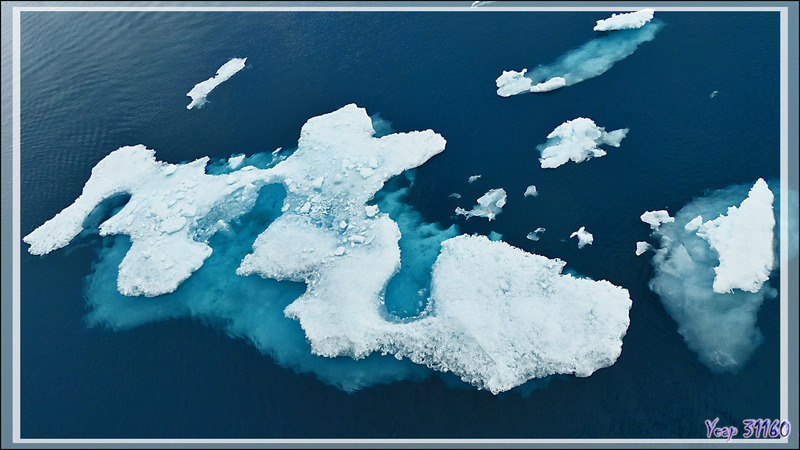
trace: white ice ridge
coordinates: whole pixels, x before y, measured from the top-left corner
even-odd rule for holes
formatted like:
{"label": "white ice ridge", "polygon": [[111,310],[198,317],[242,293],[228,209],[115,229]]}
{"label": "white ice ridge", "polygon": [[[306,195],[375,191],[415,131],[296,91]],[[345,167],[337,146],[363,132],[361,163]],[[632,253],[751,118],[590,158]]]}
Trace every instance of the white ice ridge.
{"label": "white ice ridge", "polygon": [[675,219],[669,215],[668,211],[664,210],[659,210],[657,211],[647,211],[640,216],[641,221],[645,223],[649,224],[652,230],[658,230],[659,226],[663,223],[672,223]]}
{"label": "white ice ridge", "polygon": [[502,212],[502,209],[506,202],[507,195],[503,188],[499,188],[497,189],[492,189],[486,193],[477,200],[478,204],[473,207],[473,209],[468,211],[458,206],[455,211],[457,215],[463,215],[468,219],[473,216],[482,217],[486,217],[491,222],[496,216]]}
{"label": "white ice ridge", "polygon": [[609,18],[596,21],[596,26],[592,29],[595,31],[608,31],[640,28],[654,18],[654,9],[647,8],[635,12],[620,14],[614,14]]}
{"label": "white ice ridge", "polygon": [[186,95],[192,98],[192,100],[186,109],[191,109],[195,106],[202,105],[205,101],[206,96],[216,87],[223,82],[227,80],[236,73],[245,67],[245,62],[247,58],[233,58],[218,69],[215,76],[204,81],[196,84]]}
{"label": "white ice ridge", "polygon": [[109,154],[92,169],[92,174],[76,201],[22,239],[30,245],[29,253],[41,255],[65,246],[82,231],[85,219],[100,203],[119,194],[131,194],[128,203],[116,214],[101,224],[99,228],[100,235],[126,234],[130,236],[131,247],[120,265],[117,282],[119,292],[125,295],[155,296],[171,292],[201,266],[213,250],[205,243],[217,230],[225,228],[228,221],[250,210],[254,204],[259,188],[272,179],[268,173],[249,166],[233,173],[211,176],[204,172],[209,159],[205,157],[190,163],[177,165],[156,161],[155,152],[142,145],[123,147]]}
{"label": "white ice ridge", "polygon": [[651,249],[652,247],[650,244],[644,241],[640,241],[636,243],[636,249],[635,253],[637,257],[643,254],[647,251]]}
{"label": "white ice ridge", "polygon": [[533,196],[538,196],[538,191],[535,185],[531,185],[526,188],[526,189],[524,193],[524,197]]}
{"label": "white ice ridge", "polygon": [[579,117],[561,124],[557,127],[547,136],[548,140],[536,148],[541,152],[540,163],[542,168],[556,168],[571,160],[577,163],[585,161],[593,157],[600,157],[608,154],[597,146],[605,144],[615,147],[619,147],[622,140],[630,129],[627,128],[606,132],[604,127],[598,127],[591,119]]}
{"label": "white ice ridge", "polygon": [[570,235],[570,238],[577,237],[579,241],[578,242],[578,249],[582,248],[586,245],[591,245],[593,242],[593,235],[584,229],[586,228],[582,226],[576,231]]}
{"label": "white ice ridge", "polygon": [[727,293],[737,288],[754,293],[759,291],[774,267],[773,240],[773,231],[775,224],[773,209],[774,196],[764,180],[759,178],[749,192],[748,196],[738,207],[732,206],[728,209],[727,214],[703,223],[697,231],[697,235],[708,241],[711,247],[718,253],[720,264],[714,268],[716,274],[713,284],[713,291],[719,293]]}

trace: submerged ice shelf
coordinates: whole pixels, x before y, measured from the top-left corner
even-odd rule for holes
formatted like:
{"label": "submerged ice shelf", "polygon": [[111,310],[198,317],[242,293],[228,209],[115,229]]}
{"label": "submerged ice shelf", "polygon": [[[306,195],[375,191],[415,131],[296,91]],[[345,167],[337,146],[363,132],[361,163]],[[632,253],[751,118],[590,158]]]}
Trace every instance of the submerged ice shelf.
{"label": "submerged ice shelf", "polygon": [[[126,234],[132,244],[119,265],[116,289],[125,296],[157,296],[171,294],[212,256],[211,238],[217,239],[213,252],[227,252],[225,241],[214,236],[230,232],[228,224],[245,216],[256,206],[262,186],[281,184],[286,194],[279,215],[256,237],[251,250],[228,274],[304,282],[307,289],[283,308],[283,315],[298,322],[312,354],[328,358],[346,356],[358,361],[374,354],[392,355],[441,372],[450,372],[474,386],[499,394],[531,379],[556,374],[586,376],[617,361],[628,325],[631,300],[627,290],[605,281],[595,281],[561,273],[566,262],[532,254],[499,241],[442,230],[417,234],[413,229],[404,236],[397,223],[372,200],[390,178],[422,164],[445,149],[445,138],[431,130],[377,136],[367,111],[352,104],[331,113],[309,119],[301,131],[297,149],[289,157],[268,156],[272,163],[257,169],[242,154],[223,161],[226,173],[215,175],[206,174],[207,158],[176,165],[156,161],[155,152],[142,145],[117,149],[95,166],[81,196],[71,205],[24,238],[31,253],[41,255],[65,246],[82,230],[86,217],[103,201],[123,192],[131,195],[126,205],[99,226],[101,235]],[[400,238],[419,240],[406,244],[407,248],[441,249],[430,271],[430,293],[422,313],[400,321],[386,312],[383,295],[401,267]],[[185,298],[180,310],[201,311],[222,323],[232,319],[233,335],[246,336],[282,361],[288,351],[280,348],[281,337],[266,337],[264,325],[235,315],[238,299],[227,300],[223,292],[210,310],[204,299]],[[490,190],[470,214],[493,218],[505,202],[505,190]],[[108,316],[114,309],[105,309],[100,316],[125,322]],[[148,309],[150,299],[143,298],[141,308]],[[249,303],[272,302],[254,297]],[[397,379],[383,374],[381,379]]]}

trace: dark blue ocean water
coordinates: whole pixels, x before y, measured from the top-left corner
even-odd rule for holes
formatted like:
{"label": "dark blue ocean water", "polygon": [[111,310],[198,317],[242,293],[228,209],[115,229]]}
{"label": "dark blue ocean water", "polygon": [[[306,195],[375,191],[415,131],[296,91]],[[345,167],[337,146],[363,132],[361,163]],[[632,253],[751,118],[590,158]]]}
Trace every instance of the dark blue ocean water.
{"label": "dark blue ocean water", "polygon": [[[95,238],[39,258],[22,251],[21,429],[23,438],[694,438],[706,437],[705,419],[740,425],[743,419],[779,417],[778,301],[766,300],[758,316],[764,342],[738,374],[712,374],[686,346],[673,321],[647,285],[653,273],[648,258],[634,256],[635,241],[647,239],[650,229],[638,219],[644,210],[666,209],[673,213],[708,190],[779,177],[778,13],[656,13],[664,25],[655,38],[602,75],[548,94],[498,97],[493,82],[503,71],[546,64],[597,36],[590,28],[607,13],[459,12],[272,12],[268,13],[44,12],[21,13],[22,235],[26,234],[73,202],[99,159],[123,145],[146,144],[161,160],[176,163],[204,156],[218,158],[294,147],[304,121],[354,102],[391,122],[396,131],[432,129],[447,138],[447,149],[418,169],[406,200],[427,221],[473,233],[499,232],[512,246],[567,261],[568,270],[628,288],[632,297],[631,322],[617,363],[586,378],[556,377],[540,390],[521,389],[496,396],[435,377],[373,386],[350,394],[277,364],[243,339],[233,339],[201,320],[181,319],[151,323],[123,331],[87,326],[84,284],[99,249],[111,241]],[[557,125],[583,115],[608,129],[631,128],[627,138],[605,157],[552,170],[540,170],[536,148]],[[247,57],[247,67],[214,90],[204,108],[187,111],[187,92],[232,57]],[[478,196],[497,186],[509,192],[508,204],[495,222],[453,216],[455,206],[471,207]],[[585,225],[594,235],[594,245],[579,250],[568,234]],[[548,228],[539,242],[527,241],[526,234],[540,226]],[[522,197],[527,185],[535,183],[541,194],[535,198]],[[476,183],[466,183],[473,174],[483,175]]]}

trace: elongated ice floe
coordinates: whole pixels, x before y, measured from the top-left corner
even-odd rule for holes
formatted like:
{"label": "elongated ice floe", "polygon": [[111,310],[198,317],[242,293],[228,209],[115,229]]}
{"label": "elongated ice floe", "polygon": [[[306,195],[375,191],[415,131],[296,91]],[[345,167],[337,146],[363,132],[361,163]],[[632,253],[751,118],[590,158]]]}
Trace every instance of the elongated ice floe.
{"label": "elongated ice floe", "polygon": [[750,190],[748,197],[738,206],[731,206],[725,215],[721,215],[717,218],[703,223],[697,231],[697,235],[709,242],[711,248],[719,254],[720,265],[714,268],[716,274],[713,285],[714,292],[721,293],[730,292],[736,288],[755,293],[768,278],[774,266],[773,243],[773,230],[775,223],[772,204],[774,197],[767,184],[763,179],[759,179]]}
{"label": "elongated ice floe", "polygon": [[619,14],[614,14],[609,18],[596,21],[596,26],[592,29],[595,31],[608,31],[640,28],[653,19],[655,10],[653,9],[647,8],[635,12]]}
{"label": "elongated ice floe", "polygon": [[233,58],[218,69],[215,76],[197,84],[186,94],[193,100],[187,105],[187,109],[191,109],[196,106],[201,106],[205,101],[207,95],[216,87],[223,82],[227,80],[236,73],[245,67],[246,58]]}
{"label": "elongated ice floe", "polygon": [[588,79],[601,75],[610,69],[615,63],[624,59],[634,53],[640,44],[653,40],[663,24],[656,19],[638,28],[618,31],[601,36],[586,43],[579,48],[568,51],[550,65],[540,65],[529,71],[525,68],[518,72],[514,70],[504,71],[495,81],[497,88],[497,95],[504,97],[533,92],[547,92],[576,84]]}
{"label": "elongated ice floe", "polygon": [[[667,311],[675,320],[689,348],[697,353],[701,362],[715,372],[735,372],[746,363],[755,349],[763,340],[756,324],[758,312],[764,300],[776,296],[776,291],[765,282],[776,265],[777,238],[773,194],[764,180],[760,178],[754,185],[739,185],[713,192],[704,197],[697,198],[679,210],[672,221],[661,221],[652,233],[661,243],[651,261],[655,273],[649,287],[658,294]],[[718,217],[703,223],[703,217]]]}
{"label": "elongated ice floe", "polygon": [[674,222],[675,219],[669,215],[668,211],[664,210],[659,210],[655,211],[647,211],[643,213],[640,217],[641,221],[650,225],[652,230],[658,230],[659,226],[663,223],[669,223]]}
{"label": "elongated ice floe", "polygon": [[463,215],[468,219],[473,216],[480,217],[485,217],[490,221],[494,220],[495,217],[502,212],[502,209],[506,202],[507,195],[504,189],[500,188],[496,189],[492,189],[476,200],[478,204],[474,206],[472,210],[466,210],[458,206],[455,211],[457,215]]}
{"label": "elongated ice floe", "polygon": [[100,225],[99,235],[127,234],[133,245],[119,266],[118,290],[125,295],[157,296],[172,291],[202,265],[211,252],[207,239],[232,219],[248,211],[252,206],[259,188],[272,179],[268,173],[251,167],[229,174],[213,176],[205,173],[207,156],[187,164],[176,165],[155,161],[155,152],[142,145],[123,147],[109,154],[94,167],[82,193],[75,202],[22,239],[30,245],[29,253],[41,255],[65,246],[82,231],[84,221],[101,202],[120,194],[130,194],[130,200],[118,213]]}
{"label": "elongated ice floe", "polygon": [[628,132],[627,128],[606,132],[604,127],[598,127],[591,119],[579,117],[568,121],[558,126],[547,136],[548,140],[536,148],[541,152],[540,163],[542,168],[556,168],[571,160],[577,163],[585,161],[593,157],[601,157],[607,154],[604,150],[600,149],[599,145],[610,145],[614,147],[619,147],[622,140]]}
{"label": "elongated ice floe", "polygon": [[582,248],[587,245],[591,245],[593,242],[593,235],[587,231],[586,231],[584,226],[581,226],[577,231],[573,232],[570,236],[570,238],[577,237],[578,239],[578,249]]}

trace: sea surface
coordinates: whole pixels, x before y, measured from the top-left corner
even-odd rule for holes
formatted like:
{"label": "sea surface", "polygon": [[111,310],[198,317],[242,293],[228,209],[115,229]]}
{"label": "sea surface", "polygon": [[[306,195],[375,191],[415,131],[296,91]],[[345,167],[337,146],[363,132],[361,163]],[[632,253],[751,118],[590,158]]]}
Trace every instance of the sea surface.
{"label": "sea surface", "polygon": [[[157,159],[175,164],[206,156],[216,159],[294,148],[305,121],[353,103],[381,116],[397,132],[432,129],[448,140],[445,151],[418,168],[404,201],[430,222],[471,234],[501,233],[503,240],[522,249],[566,261],[568,271],[628,288],[633,304],[620,359],[587,378],[558,376],[495,396],[433,372],[423,379],[372,385],[350,393],[279,364],[243,338],[232,338],[212,322],[190,317],[149,322],[124,330],[88,323],[87,280],[100,253],[114,238],[89,237],[43,257],[21,253],[21,430],[23,438],[705,438],[707,419],[741,427],[742,419],[779,417],[779,301],[767,298],[757,317],[764,341],[738,373],[714,374],[686,345],[656,294],[649,290],[652,252],[635,257],[635,242],[648,239],[651,229],[638,218],[643,211],[665,209],[672,213],[709,190],[779,178],[779,16],[777,12],[655,12],[663,26],[654,39],[601,75],[550,93],[498,97],[494,80],[505,70],[534,69],[597,37],[591,27],[608,12],[493,12],[479,9],[460,12],[21,12],[21,231],[26,235],[77,199],[96,162],[120,146],[142,144],[156,151]],[[584,116],[607,129],[630,128],[627,137],[604,157],[545,170],[539,167],[537,147],[557,125]],[[233,57],[247,58],[246,68],[210,92],[206,106],[188,111],[186,93]],[[455,207],[471,208],[486,190],[503,187],[509,201],[495,221],[454,215]],[[594,235],[594,243],[580,250],[569,234],[583,226]],[[538,242],[525,239],[537,226],[547,228]],[[522,196],[529,184],[537,185],[539,197]],[[776,274],[768,283],[779,288]]]}

